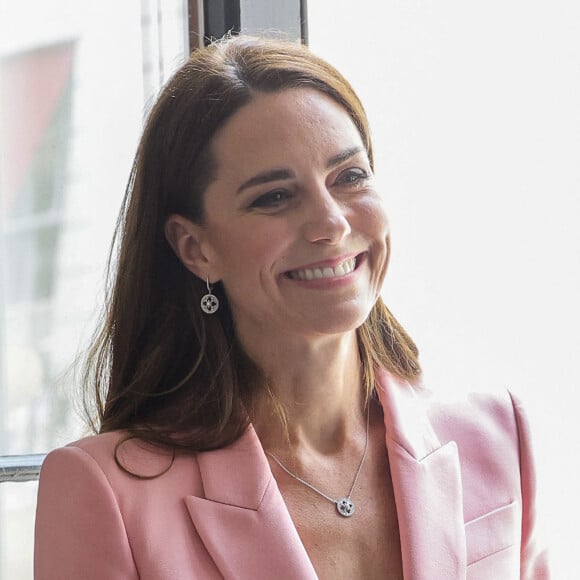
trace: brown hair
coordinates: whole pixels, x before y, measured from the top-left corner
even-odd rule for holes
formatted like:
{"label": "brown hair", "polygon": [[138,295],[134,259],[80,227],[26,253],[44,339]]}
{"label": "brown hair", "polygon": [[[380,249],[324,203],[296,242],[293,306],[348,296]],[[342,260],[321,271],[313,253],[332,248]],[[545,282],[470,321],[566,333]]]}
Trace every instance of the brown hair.
{"label": "brown hair", "polygon": [[[309,87],[329,95],[347,111],[358,129],[373,165],[372,147],[366,113],[349,83],[334,68],[299,44],[239,36],[221,41],[194,53],[167,83],[150,113],[135,158],[109,261],[109,293],[102,325],[89,352],[84,377],[96,401],[100,432],[122,429],[146,441],[196,451],[222,447],[236,440],[249,425],[258,395],[270,391],[255,366],[243,352],[236,339],[227,300],[219,283],[213,288],[221,303],[219,313],[208,318],[200,311],[199,302],[206,285],[182,265],[166,240],[163,227],[169,214],[180,214],[197,223],[204,223],[203,194],[213,178],[215,167],[209,147],[215,132],[258,92],[273,92],[296,87]],[[420,373],[417,348],[379,298],[366,321],[357,331],[367,396],[374,392],[374,368],[383,367],[401,377],[412,378]]]}

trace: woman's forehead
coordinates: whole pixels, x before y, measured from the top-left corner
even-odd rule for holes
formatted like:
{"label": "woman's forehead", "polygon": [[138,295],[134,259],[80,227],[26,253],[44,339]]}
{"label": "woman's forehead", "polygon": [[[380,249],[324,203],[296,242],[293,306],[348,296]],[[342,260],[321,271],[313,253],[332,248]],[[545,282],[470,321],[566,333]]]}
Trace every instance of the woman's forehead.
{"label": "woman's forehead", "polygon": [[258,93],[252,100],[233,115],[214,137],[212,141],[212,150],[219,167],[228,164],[238,165],[254,161],[259,164],[262,159],[280,162],[307,154],[311,156],[312,160],[338,154],[346,147],[362,147],[362,139],[348,112],[329,96],[310,88],[294,88],[272,93]]}

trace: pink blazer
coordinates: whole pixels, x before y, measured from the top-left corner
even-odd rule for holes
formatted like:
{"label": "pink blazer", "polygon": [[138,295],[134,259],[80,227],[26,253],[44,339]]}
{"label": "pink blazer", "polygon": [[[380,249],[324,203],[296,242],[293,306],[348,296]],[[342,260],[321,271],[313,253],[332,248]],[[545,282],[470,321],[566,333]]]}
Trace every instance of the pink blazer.
{"label": "pink blazer", "polygon": [[[87,438],[48,454],[40,478],[36,525],[35,580],[109,580],[272,579],[281,580],[316,579],[315,572],[286,507],[254,430],[250,430],[230,447],[193,456],[178,455],[168,472],[157,478],[142,481],[121,471],[114,462],[113,449],[121,434],[111,433]],[[512,580],[549,578],[545,556],[537,537],[535,511],[535,481],[527,422],[519,404],[506,392],[498,396],[471,395],[458,402],[444,404],[383,372],[379,377],[379,395],[385,414],[386,440],[394,487],[405,580]],[[132,440],[121,447],[122,462],[140,474],[156,474],[170,464],[170,455]]]}

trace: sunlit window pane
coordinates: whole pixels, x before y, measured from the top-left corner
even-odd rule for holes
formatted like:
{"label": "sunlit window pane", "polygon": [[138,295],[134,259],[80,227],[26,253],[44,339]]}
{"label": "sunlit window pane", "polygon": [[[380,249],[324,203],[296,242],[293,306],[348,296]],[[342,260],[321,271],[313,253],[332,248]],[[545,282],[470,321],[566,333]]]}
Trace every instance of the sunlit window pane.
{"label": "sunlit window pane", "polygon": [[[187,3],[182,0],[102,0],[98,3],[67,0],[2,2],[0,22],[0,454],[23,454],[47,451],[85,434],[73,401],[76,388],[70,366],[92,333],[102,298],[105,263],[116,217],[122,199],[145,112],[159,88],[187,54]],[[31,535],[35,495],[35,484],[0,484],[0,578],[31,578]]]}

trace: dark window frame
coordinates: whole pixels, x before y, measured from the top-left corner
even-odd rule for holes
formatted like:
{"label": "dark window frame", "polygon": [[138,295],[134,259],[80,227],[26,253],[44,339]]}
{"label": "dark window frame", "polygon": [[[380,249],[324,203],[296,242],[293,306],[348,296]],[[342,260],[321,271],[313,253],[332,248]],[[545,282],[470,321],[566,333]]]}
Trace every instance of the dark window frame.
{"label": "dark window frame", "polygon": [[[241,13],[240,0],[188,0],[189,46],[190,52],[208,44],[212,38],[219,38],[229,31],[236,33],[240,32]],[[300,7],[300,36],[302,44],[308,44],[307,0],[296,0]]]}

